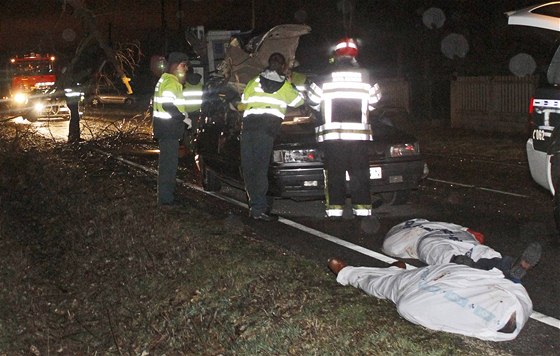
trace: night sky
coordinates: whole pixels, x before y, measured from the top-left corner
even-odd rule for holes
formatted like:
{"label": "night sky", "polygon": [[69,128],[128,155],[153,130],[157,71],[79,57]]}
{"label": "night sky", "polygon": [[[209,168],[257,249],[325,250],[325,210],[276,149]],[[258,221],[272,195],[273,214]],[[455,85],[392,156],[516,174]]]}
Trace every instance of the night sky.
{"label": "night sky", "polygon": [[[319,63],[326,58],[333,43],[347,33],[361,40],[360,60],[365,66],[382,68],[386,75],[410,75],[419,68],[418,58],[429,58],[435,67],[451,72],[458,69],[469,72],[470,68],[503,67],[509,57],[521,50],[545,52],[544,48],[531,44],[524,44],[522,31],[508,26],[504,12],[541,2],[524,0],[352,0],[354,11],[343,16],[341,0],[164,0],[164,21],[168,34],[189,26],[204,25],[206,29],[237,29],[247,31],[254,27],[263,30],[282,23],[304,22],[312,26],[312,34],[302,39],[302,54],[299,62]],[[3,2],[0,18],[0,54],[6,56],[21,51],[41,51],[57,54],[72,53],[84,35],[79,24],[69,11],[62,12],[62,0],[18,0]],[[95,14],[100,29],[115,43],[137,40],[141,42],[146,56],[161,50],[162,24],[161,0],[97,0],[85,2]],[[464,58],[446,58],[441,52],[441,43],[449,34],[460,34],[468,42],[468,52]],[[422,14],[432,7],[440,8],[445,16],[442,27],[430,30],[422,22]]]}

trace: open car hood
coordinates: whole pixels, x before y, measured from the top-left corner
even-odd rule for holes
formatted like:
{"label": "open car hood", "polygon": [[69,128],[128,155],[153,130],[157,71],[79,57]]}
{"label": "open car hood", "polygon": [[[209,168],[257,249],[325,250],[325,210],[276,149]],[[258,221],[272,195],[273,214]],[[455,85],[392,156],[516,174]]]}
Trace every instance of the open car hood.
{"label": "open car hood", "polygon": [[241,37],[233,37],[227,49],[225,58],[219,68],[222,75],[230,82],[236,83],[243,88],[246,83],[258,75],[268,64],[268,58],[272,53],[277,52],[283,54],[286,59],[287,63],[294,59],[299,42],[300,36],[310,33],[311,29],[308,25],[289,24],[277,25],[261,36],[253,37],[246,43],[242,43]]}
{"label": "open car hood", "polygon": [[517,10],[504,13],[508,16],[508,25],[518,25],[541,28],[560,32],[560,1],[553,1],[536,5]]}

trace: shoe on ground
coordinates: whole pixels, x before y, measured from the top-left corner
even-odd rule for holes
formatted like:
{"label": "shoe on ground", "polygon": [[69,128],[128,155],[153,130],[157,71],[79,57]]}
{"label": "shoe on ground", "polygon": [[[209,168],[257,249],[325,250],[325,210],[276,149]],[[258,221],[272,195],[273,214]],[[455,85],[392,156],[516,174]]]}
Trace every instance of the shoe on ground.
{"label": "shoe on ground", "polygon": [[389,265],[392,266],[394,266],[402,269],[406,269],[406,263],[400,260],[398,260],[393,262]]}
{"label": "shoe on ground", "polygon": [[269,222],[276,221],[278,220],[278,216],[273,214],[261,213],[260,214],[252,215],[251,218],[255,220]]}
{"label": "shoe on ground", "polygon": [[532,268],[539,262],[542,252],[542,247],[539,243],[533,242],[527,246],[522,254],[513,264],[511,269],[509,273],[511,277],[517,280],[521,280],[526,274],[528,269]]}
{"label": "shoe on ground", "polygon": [[344,268],[347,267],[347,263],[344,261],[340,259],[334,258],[330,258],[328,261],[328,266],[331,271],[336,275]]}

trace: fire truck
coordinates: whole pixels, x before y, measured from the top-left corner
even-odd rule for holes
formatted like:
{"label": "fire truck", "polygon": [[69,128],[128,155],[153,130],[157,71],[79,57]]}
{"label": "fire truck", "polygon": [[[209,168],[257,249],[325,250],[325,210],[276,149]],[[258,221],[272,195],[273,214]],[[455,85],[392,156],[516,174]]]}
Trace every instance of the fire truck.
{"label": "fire truck", "polygon": [[55,67],[56,57],[46,54],[31,53],[21,56],[12,57],[8,65],[9,85],[9,95],[8,100],[10,112],[19,115],[30,121],[35,121],[41,118],[69,118],[69,111],[66,106],[65,99],[61,92],[56,90],[57,77]]}

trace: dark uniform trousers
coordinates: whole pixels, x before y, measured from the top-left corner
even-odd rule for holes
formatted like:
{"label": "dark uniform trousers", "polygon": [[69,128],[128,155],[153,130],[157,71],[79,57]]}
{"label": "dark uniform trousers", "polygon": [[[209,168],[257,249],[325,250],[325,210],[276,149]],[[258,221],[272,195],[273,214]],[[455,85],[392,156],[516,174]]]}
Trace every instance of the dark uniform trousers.
{"label": "dark uniform trousers", "polygon": [[268,174],[274,141],[280,130],[282,119],[269,115],[251,115],[244,118],[242,127],[240,147],[242,170],[245,187],[249,201],[250,212],[252,216],[256,216],[262,213],[268,213],[272,208],[271,204],[273,200],[266,196],[269,187]]}
{"label": "dark uniform trousers", "polygon": [[344,206],[347,194],[346,181],[346,172],[348,172],[350,179],[349,188],[353,206],[360,205],[371,205],[368,152],[369,141],[329,140],[322,143],[324,154],[325,173],[326,201],[327,207],[337,205]]}
{"label": "dark uniform trousers", "polygon": [[170,204],[174,202],[174,195],[176,187],[176,182],[178,162],[178,158],[179,140],[171,138],[160,138],[158,141],[160,151],[158,167],[158,176],[157,180],[158,186],[158,204]]}

